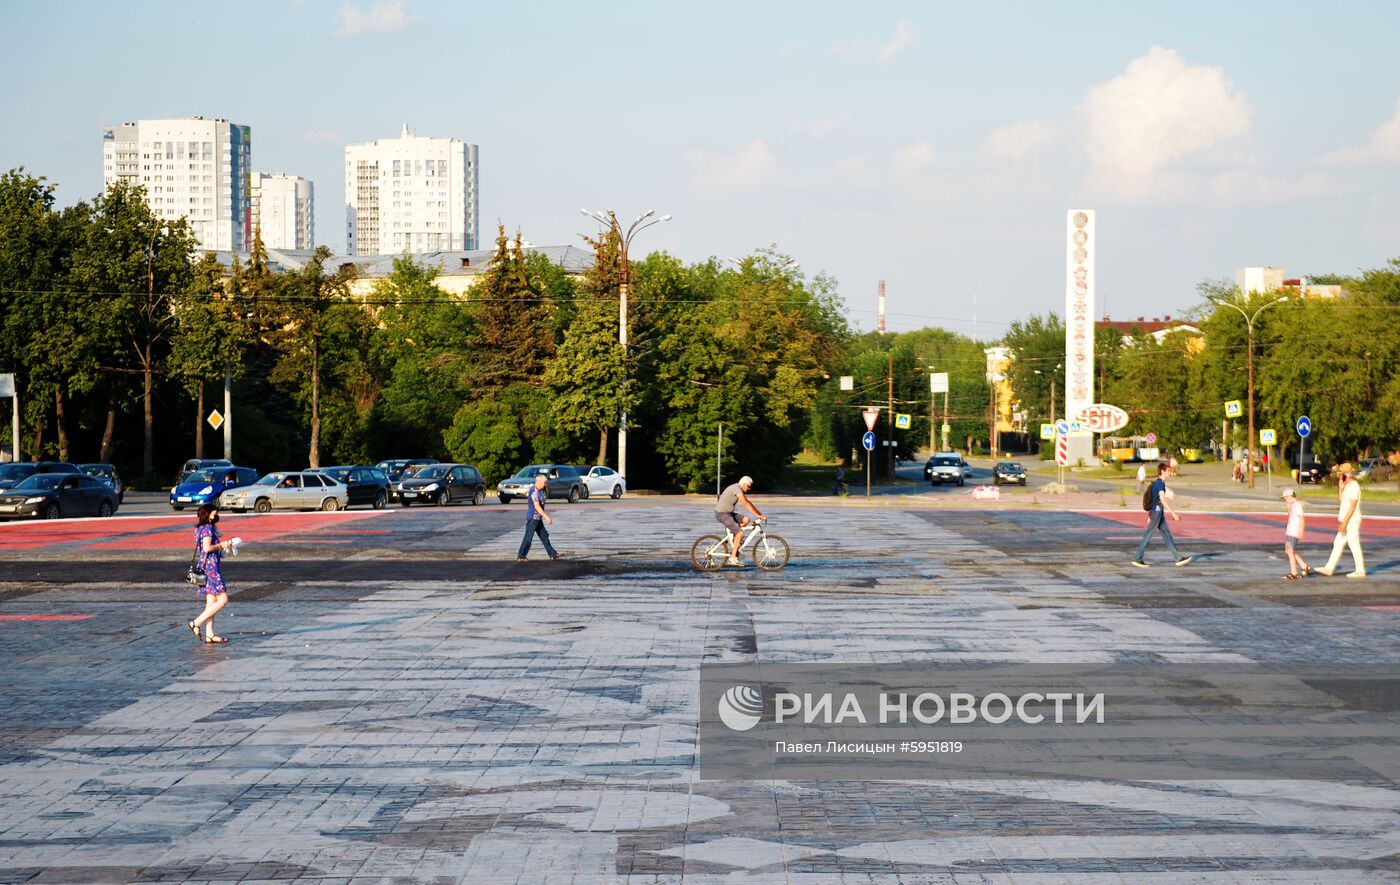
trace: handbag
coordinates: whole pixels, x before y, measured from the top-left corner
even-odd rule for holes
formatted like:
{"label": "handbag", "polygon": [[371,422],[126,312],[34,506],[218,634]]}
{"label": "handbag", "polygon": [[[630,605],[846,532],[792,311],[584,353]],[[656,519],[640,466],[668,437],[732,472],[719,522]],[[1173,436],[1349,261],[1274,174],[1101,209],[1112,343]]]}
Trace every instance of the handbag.
{"label": "handbag", "polygon": [[199,550],[197,546],[189,567],[185,579],[190,585],[201,588],[207,586],[207,577],[202,569],[198,564]]}

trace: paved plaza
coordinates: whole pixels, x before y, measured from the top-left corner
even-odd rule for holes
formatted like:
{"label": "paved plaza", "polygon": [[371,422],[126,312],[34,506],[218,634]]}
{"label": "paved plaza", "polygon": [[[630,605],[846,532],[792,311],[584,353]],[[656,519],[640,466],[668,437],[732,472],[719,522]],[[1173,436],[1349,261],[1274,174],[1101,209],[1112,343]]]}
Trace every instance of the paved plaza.
{"label": "paved plaza", "polygon": [[[920,501],[757,498],[794,551],[787,570],[698,573],[686,558],[692,538],[712,528],[707,499],[637,498],[555,506],[554,542],[567,558],[516,563],[521,505],[225,518],[223,533],[247,538],[244,554],[226,564],[232,603],[216,623],[228,646],[198,645],[183,625],[200,607],[182,576],[192,540],[189,516],[0,526],[0,882],[156,881],[475,882],[1360,882],[1400,880],[1400,787],[1386,782],[1005,780],[787,782],[702,780],[696,766],[697,681],[702,662],[843,663],[1400,662],[1400,520],[1367,521],[1368,579],[1283,581],[1281,514],[1187,512],[1177,537],[1196,562],[1174,569],[1159,542],[1148,549],[1149,570],[1128,567],[1145,515],[1132,507],[1066,512],[1035,499],[971,507],[963,494],[955,507]],[[1314,516],[1305,555],[1324,562],[1327,519]]]}

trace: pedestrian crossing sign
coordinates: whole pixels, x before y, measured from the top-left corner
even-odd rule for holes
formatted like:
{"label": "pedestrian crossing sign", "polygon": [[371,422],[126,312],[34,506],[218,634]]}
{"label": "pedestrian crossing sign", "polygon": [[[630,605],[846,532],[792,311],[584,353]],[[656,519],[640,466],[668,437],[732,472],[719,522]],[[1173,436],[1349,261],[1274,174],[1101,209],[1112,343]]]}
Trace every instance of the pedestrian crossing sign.
{"label": "pedestrian crossing sign", "polygon": [[911,414],[897,413],[895,417],[895,425],[897,429],[909,429],[911,426]]}
{"label": "pedestrian crossing sign", "polygon": [[1225,402],[1225,413],[1227,417],[1234,418],[1238,418],[1242,416],[1243,410],[1241,401],[1237,400],[1233,400]]}
{"label": "pedestrian crossing sign", "polygon": [[1261,429],[1259,432],[1260,440],[1260,444],[1264,446],[1272,446],[1277,444],[1276,433],[1276,429]]}

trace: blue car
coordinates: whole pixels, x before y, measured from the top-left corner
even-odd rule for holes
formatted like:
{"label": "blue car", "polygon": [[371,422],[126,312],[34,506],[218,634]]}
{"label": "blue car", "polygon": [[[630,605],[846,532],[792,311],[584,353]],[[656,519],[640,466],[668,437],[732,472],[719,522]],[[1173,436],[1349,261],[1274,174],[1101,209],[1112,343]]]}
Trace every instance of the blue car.
{"label": "blue car", "polygon": [[171,489],[169,500],[173,509],[178,511],[208,503],[217,502],[224,491],[256,483],[260,474],[252,468],[231,466],[206,468],[192,472]]}

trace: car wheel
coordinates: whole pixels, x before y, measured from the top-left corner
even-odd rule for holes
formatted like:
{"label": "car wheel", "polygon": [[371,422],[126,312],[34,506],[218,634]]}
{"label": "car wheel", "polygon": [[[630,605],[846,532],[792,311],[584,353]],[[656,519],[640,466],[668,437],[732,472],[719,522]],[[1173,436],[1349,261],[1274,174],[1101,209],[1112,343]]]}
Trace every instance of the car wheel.
{"label": "car wheel", "polygon": [[103,518],[111,517],[115,511],[111,501],[103,500],[99,506],[97,516]]}
{"label": "car wheel", "polygon": [[449,490],[443,489],[437,496],[435,500],[435,504],[440,507],[447,506],[450,502]]}
{"label": "car wheel", "polygon": [[381,510],[385,508],[387,503],[387,499],[384,492],[380,491],[375,497],[372,503],[373,510]]}
{"label": "car wheel", "polygon": [[329,496],[328,498],[324,499],[321,505],[321,510],[327,512],[332,512],[340,510],[340,505],[338,499]]}
{"label": "car wheel", "polygon": [[623,494],[623,490],[621,485],[617,483],[614,487],[611,494],[611,498],[615,500],[621,498]]}
{"label": "car wheel", "polygon": [[501,504],[509,504],[512,499],[510,495],[499,495],[498,499]]}
{"label": "car wheel", "polygon": [[484,503],[485,495],[484,488],[478,488],[475,492],[471,500],[472,506],[479,506]]}
{"label": "car wheel", "polygon": [[571,488],[567,499],[569,503],[573,504],[578,502],[580,498],[579,488],[576,486]]}
{"label": "car wheel", "polygon": [[255,502],[254,509],[255,512],[264,514],[270,512],[272,508],[271,501],[266,498],[260,498]]}
{"label": "car wheel", "polygon": [[56,503],[51,503],[44,510],[43,518],[48,519],[57,519],[61,517],[61,511],[60,506]]}
{"label": "car wheel", "polygon": [[585,484],[580,487],[580,495],[582,499],[586,500],[590,498],[591,494],[590,488]]}

